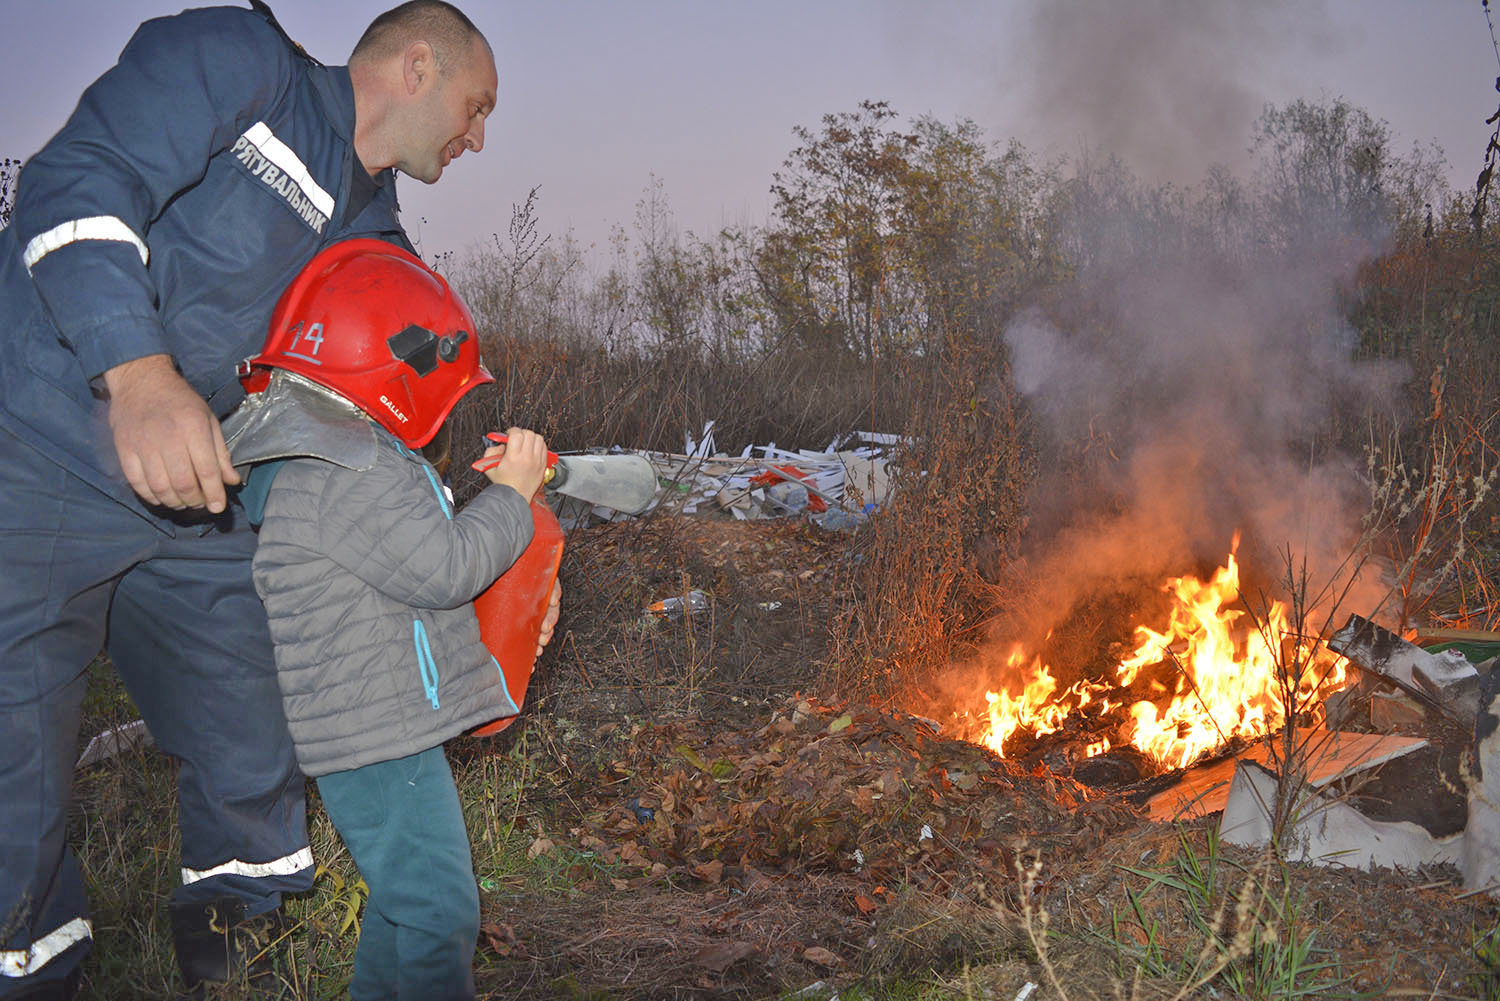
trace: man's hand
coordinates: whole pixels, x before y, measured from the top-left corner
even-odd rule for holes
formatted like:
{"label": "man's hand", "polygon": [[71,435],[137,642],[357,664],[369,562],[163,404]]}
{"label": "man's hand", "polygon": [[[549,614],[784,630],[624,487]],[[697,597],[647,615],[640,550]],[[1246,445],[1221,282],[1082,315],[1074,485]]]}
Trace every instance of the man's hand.
{"label": "man's hand", "polygon": [[212,514],[224,511],[226,504],[225,484],[239,484],[217,420],[204,401],[175,369],[169,355],[156,354],[126,362],[102,373],[109,396],[108,417],[123,474],[137,494],[150,504],[179,509],[206,507]]}
{"label": "man's hand", "polygon": [[552,590],[547,610],[542,623],[535,656],[540,657],[544,648],[550,641],[560,615],[560,607],[561,589],[560,582],[554,581],[554,586]]}

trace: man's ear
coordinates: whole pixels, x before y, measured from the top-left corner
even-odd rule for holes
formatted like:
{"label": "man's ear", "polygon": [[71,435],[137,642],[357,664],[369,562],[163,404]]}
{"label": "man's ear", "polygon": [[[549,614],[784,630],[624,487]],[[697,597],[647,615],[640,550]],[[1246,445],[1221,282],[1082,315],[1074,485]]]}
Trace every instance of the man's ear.
{"label": "man's ear", "polygon": [[437,68],[435,54],[431,46],[427,42],[418,40],[408,45],[403,55],[403,84],[408,95],[414,95],[433,83],[437,78]]}

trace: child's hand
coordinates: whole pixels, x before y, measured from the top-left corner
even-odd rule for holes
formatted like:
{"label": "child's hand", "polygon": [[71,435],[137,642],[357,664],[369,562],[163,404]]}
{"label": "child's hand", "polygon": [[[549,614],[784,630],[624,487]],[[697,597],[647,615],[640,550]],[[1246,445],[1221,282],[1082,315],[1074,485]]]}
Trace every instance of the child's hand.
{"label": "child's hand", "polygon": [[508,443],[495,445],[486,450],[480,461],[497,457],[500,461],[484,470],[486,476],[494,483],[510,486],[529,501],[541,487],[547,464],[547,451],[544,439],[533,431],[513,427],[507,430]]}
{"label": "child's hand", "polygon": [[560,583],[554,580],[553,586],[548,605],[540,631],[536,653],[537,659],[541,656],[545,647],[551,640],[560,616],[560,608],[561,588]]}

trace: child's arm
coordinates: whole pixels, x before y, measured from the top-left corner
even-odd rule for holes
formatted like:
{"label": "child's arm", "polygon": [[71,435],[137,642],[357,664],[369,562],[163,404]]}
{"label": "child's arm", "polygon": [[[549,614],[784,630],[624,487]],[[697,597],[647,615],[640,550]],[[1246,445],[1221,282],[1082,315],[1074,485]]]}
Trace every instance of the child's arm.
{"label": "child's arm", "polygon": [[[441,494],[435,474],[390,449],[382,449],[379,461],[370,470],[356,471],[321,462],[307,472],[310,504],[294,516],[313,525],[316,537],[306,547],[330,559],[386,595],[418,608],[449,608],[468,602],[503,573],[529,544],[534,529],[529,497],[514,489],[484,490],[460,511],[452,512]],[[528,477],[533,495],[541,482],[540,461],[514,463],[513,471],[533,467]],[[527,448],[517,449],[524,459]]]}

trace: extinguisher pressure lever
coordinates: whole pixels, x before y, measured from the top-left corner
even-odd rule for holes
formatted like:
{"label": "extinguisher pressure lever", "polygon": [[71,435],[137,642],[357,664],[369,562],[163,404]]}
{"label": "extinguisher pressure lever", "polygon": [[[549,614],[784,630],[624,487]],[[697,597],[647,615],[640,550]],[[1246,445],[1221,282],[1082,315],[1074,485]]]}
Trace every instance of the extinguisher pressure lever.
{"label": "extinguisher pressure lever", "polygon": [[[543,484],[552,484],[556,478],[560,481],[559,455],[549,450],[547,454],[547,467],[543,476]],[[482,458],[471,464],[471,468],[478,472],[484,472],[498,465],[502,458],[498,457]],[[497,444],[504,444],[508,442],[508,436],[500,432],[490,432],[485,436],[488,441]]]}

